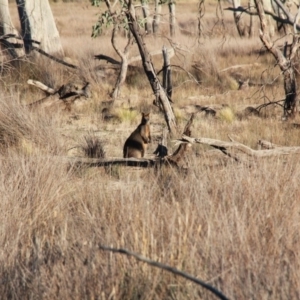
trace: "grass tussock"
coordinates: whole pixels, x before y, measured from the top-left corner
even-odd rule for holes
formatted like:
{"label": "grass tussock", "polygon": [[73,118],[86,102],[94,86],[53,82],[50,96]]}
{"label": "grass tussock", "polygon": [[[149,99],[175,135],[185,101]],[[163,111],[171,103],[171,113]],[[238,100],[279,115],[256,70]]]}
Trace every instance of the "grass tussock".
{"label": "grass tussock", "polygon": [[26,151],[24,152],[45,151],[55,154],[62,152],[62,145],[56,127],[59,123],[59,114],[55,114],[51,116],[47,115],[45,111],[40,110],[38,115],[34,112],[30,111],[28,107],[19,104],[13,97],[2,94],[3,97],[0,101],[0,144],[2,152],[9,151],[13,148]]}
{"label": "grass tussock", "polygon": [[234,113],[230,107],[226,107],[224,108],[223,108],[219,111],[218,116],[221,120],[225,121],[230,123],[234,121],[235,117]]}
{"label": "grass tussock", "polygon": [[116,112],[117,117],[122,121],[120,122],[126,122],[131,123],[135,122],[139,115],[138,111],[136,110],[129,109],[125,109],[121,108],[122,109],[118,109]]}
{"label": "grass tussock", "polygon": [[93,158],[104,158],[105,156],[105,151],[103,147],[103,142],[99,139],[100,138],[94,135],[96,134],[90,133],[88,135],[84,136],[82,145],[80,147],[86,157]]}

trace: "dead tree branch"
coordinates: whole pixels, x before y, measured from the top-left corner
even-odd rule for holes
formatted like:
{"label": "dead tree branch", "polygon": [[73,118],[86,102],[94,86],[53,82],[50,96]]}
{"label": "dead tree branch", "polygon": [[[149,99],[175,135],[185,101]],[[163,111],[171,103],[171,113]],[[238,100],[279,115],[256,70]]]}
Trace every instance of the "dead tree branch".
{"label": "dead tree branch", "polygon": [[286,99],[280,99],[282,100],[273,101],[267,102],[269,103],[264,103],[260,105],[257,107],[256,108],[256,109],[259,113],[261,110],[262,109],[267,107],[268,106],[273,105],[277,105],[283,107],[285,106],[279,103],[282,102],[286,101],[284,100]]}
{"label": "dead tree branch", "polygon": [[201,144],[208,145],[217,149],[218,149],[227,155],[231,155],[234,157],[239,156],[239,154],[244,154],[248,157],[253,158],[263,158],[268,157],[285,155],[300,154],[300,147],[277,147],[272,149],[264,150],[255,150],[241,143],[232,140],[232,141],[228,142],[214,139],[206,138],[193,138],[183,135],[181,140],[177,140],[181,143],[197,143]]}
{"label": "dead tree branch", "polygon": [[61,59],[60,59],[49,54],[43,50],[37,47],[33,46],[32,45],[31,49],[34,50],[47,57],[54,61],[66,66],[74,69],[78,69],[78,67],[72,64],[66,62]]}
{"label": "dead tree branch", "polygon": [[[97,55],[95,55],[94,58],[100,60],[104,60],[114,65],[121,65],[121,62],[109,56],[101,54]],[[128,59],[128,63],[129,65],[135,62],[140,61],[142,60],[141,55],[136,55],[138,56],[134,56]],[[172,48],[168,48],[167,51],[170,58],[174,56],[175,54],[174,49]],[[151,57],[152,56],[161,55],[161,50],[157,50],[150,52]]]}
{"label": "dead tree branch", "polygon": [[254,63],[252,64],[240,64],[228,67],[219,71],[219,73],[220,73],[232,70],[233,69],[244,68],[248,68],[257,67],[261,65],[261,63]]}
{"label": "dead tree branch", "polygon": [[[46,93],[46,97],[45,97],[34,102],[29,104],[28,106],[32,107],[33,106],[42,104],[48,99],[52,100],[51,103],[55,103],[56,100],[63,100],[68,107],[73,101],[82,96],[89,98],[90,96],[89,86],[89,82],[85,82],[84,84],[78,84],[74,82],[67,82],[69,83],[63,85],[57,89],[54,89],[38,81],[29,79],[27,83],[36,87],[40,89]],[[49,96],[53,96],[55,95],[58,94],[58,97],[53,97],[49,98]]]}
{"label": "dead tree branch", "polygon": [[147,168],[151,167],[158,166],[162,163],[164,163],[159,159],[151,159],[143,158],[139,159],[135,158],[93,158],[73,157],[66,157],[62,159],[78,167],[84,166],[89,167],[102,167],[116,165],[126,166],[133,167],[138,167]]}
{"label": "dead tree branch", "polygon": [[[264,10],[264,13],[267,15],[271,16],[275,21],[279,23],[286,24],[294,26],[294,20],[293,18],[289,19],[290,18],[284,19],[278,16],[274,13],[267,10]],[[226,10],[227,10],[235,12],[240,12],[245,13],[251,16],[257,16],[258,14],[258,13],[254,11],[250,11],[248,8],[244,8],[240,6],[241,7],[236,8],[230,7],[223,9]],[[299,30],[300,30],[300,25],[297,25],[296,23],[296,29]],[[277,1],[276,2],[277,4]]]}
{"label": "dead tree branch", "polygon": [[268,31],[268,25],[264,11],[263,6],[262,0],[254,0],[256,6],[260,21],[261,27],[260,34],[260,38],[262,42],[268,51],[273,55],[277,62],[283,74],[284,80],[284,86],[286,98],[285,98],[283,118],[285,120],[289,117],[295,117],[297,110],[297,103],[298,99],[297,94],[297,85],[295,71],[293,64],[293,60],[297,51],[300,46],[300,39],[298,35],[293,35],[293,43],[292,43],[290,55],[286,57],[279,48],[274,45],[273,41],[271,41]]}
{"label": "dead tree branch", "polygon": [[99,60],[101,60],[99,61],[104,60],[112,64],[121,65],[121,62],[120,62],[109,56],[101,54],[97,55],[95,55],[94,58]]}
{"label": "dead tree branch", "polygon": [[170,132],[176,132],[177,128],[175,116],[171,105],[169,100],[156,74],[152,61],[151,56],[148,50],[141,34],[140,35],[139,27],[137,21],[135,17],[135,11],[133,6],[130,0],[127,1],[128,6],[128,10],[126,13],[130,30],[132,33],[138,46],[140,54],[142,59],[144,70],[146,74],[152,89],[155,95],[158,95],[162,105],[166,122]]}
{"label": "dead tree branch", "polygon": [[124,254],[128,256],[133,257],[137,260],[145,263],[149,265],[169,272],[184,278],[197,284],[208,290],[220,299],[223,300],[228,300],[228,298],[215,288],[201,280],[187,273],[170,266],[150,259],[133,252],[126,249],[120,248],[114,248],[105,246],[100,244],[99,247],[100,250],[107,251],[115,253]]}
{"label": "dead tree branch", "polygon": [[56,91],[58,90],[52,89],[54,88],[49,87],[44,84],[40,82],[35,80],[29,79],[27,82],[27,84],[32,85],[44,91],[46,94],[53,95],[58,92]]}

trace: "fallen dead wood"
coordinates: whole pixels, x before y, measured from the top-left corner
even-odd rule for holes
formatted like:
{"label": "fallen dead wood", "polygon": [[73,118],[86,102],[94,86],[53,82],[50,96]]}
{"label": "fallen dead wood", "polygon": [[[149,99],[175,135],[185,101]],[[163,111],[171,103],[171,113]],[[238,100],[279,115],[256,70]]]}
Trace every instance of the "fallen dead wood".
{"label": "fallen dead wood", "polygon": [[249,158],[263,158],[268,157],[285,155],[300,154],[300,147],[277,147],[265,150],[266,149],[260,150],[255,150],[241,143],[232,140],[228,142],[214,139],[206,138],[194,138],[184,135],[183,135],[181,140],[177,140],[181,143],[192,143],[190,144],[197,143],[207,145],[219,150],[225,154],[233,158],[237,161],[244,161],[241,159],[241,155],[245,155]]}
{"label": "fallen dead wood", "polygon": [[[29,104],[28,106],[31,107],[43,104],[47,106],[57,103],[63,102],[67,109],[70,109],[71,104],[77,99],[82,96],[89,98],[90,95],[89,84],[88,82],[83,83],[69,82],[63,85],[57,89],[52,88],[46,85],[39,81],[29,79],[27,82],[30,85],[32,85],[40,89],[46,93],[46,97],[45,97],[34,102]],[[58,97],[54,96],[58,93]]]}
{"label": "fallen dead wood", "polygon": [[[245,162],[249,163],[249,159],[254,158],[259,158],[274,157],[284,155],[300,154],[300,147],[287,147],[274,144],[264,140],[259,140],[258,143],[263,149],[257,150],[251,148],[241,143],[232,140],[230,142],[207,138],[193,138],[183,133],[181,140],[177,140],[179,146],[175,152],[171,155],[163,157],[159,157],[151,159],[145,158],[138,159],[134,158],[99,158],[101,159],[91,158],[65,157],[64,160],[77,166],[82,166],[97,167],[114,165],[133,166],[146,168],[151,167],[156,167],[164,165],[173,166],[180,168],[179,161],[183,159],[187,150],[193,143],[197,143],[210,146],[221,151],[224,154],[232,158],[238,162]],[[191,125],[193,120],[193,115],[185,127],[185,133],[189,134]]]}
{"label": "fallen dead wood", "polygon": [[40,82],[35,80],[29,79],[27,82],[27,84],[32,85],[40,89],[46,93],[52,95],[53,95],[57,92],[56,90],[52,88],[47,86],[44,84]]}
{"label": "fallen dead wood", "polygon": [[[102,54],[98,54],[100,55],[95,55],[94,58],[100,60],[104,60],[113,65],[121,65],[121,62],[109,56]],[[134,56],[129,59],[128,60],[128,64],[131,64],[135,62],[140,61],[142,60],[141,55],[136,55],[138,56]],[[174,56],[175,53],[173,48],[168,48],[167,51],[170,58]],[[150,52],[150,55],[153,56],[160,55],[162,51],[161,50],[158,50]]]}
{"label": "fallen dead wood", "polygon": [[228,71],[235,69],[242,68],[249,68],[256,67],[262,65],[259,63],[254,63],[252,64],[244,64],[234,65],[221,70],[218,72],[220,73]]}
{"label": "fallen dead wood", "polygon": [[[14,59],[20,58],[15,51],[17,49],[21,49],[24,47],[24,43],[15,43],[7,41],[7,39],[12,38],[19,40],[22,40],[22,42],[31,42],[29,43],[40,45],[40,42],[30,39],[22,38],[18,36],[15,34],[8,34],[0,36],[0,44],[3,44],[10,52],[10,53]],[[78,69],[78,66],[76,66],[54,56],[35,46],[31,46],[31,50],[34,50],[56,62],[66,66],[74,69]]]}
{"label": "fallen dead wood", "polygon": [[78,167],[84,166],[91,167],[102,167],[115,165],[119,165],[133,167],[141,167],[145,168],[157,166],[162,163],[162,159],[151,159],[143,158],[139,159],[135,158],[94,158],[74,157],[64,157],[63,160],[72,164]]}
{"label": "fallen dead wood", "polygon": [[48,53],[41,49],[37,47],[33,46],[31,46],[31,49],[36,51],[45,56],[56,62],[66,66],[74,69],[78,69],[78,66],[71,64],[63,60],[53,56],[53,55],[48,54]]}
{"label": "fallen dead wood", "polygon": [[275,144],[265,140],[259,140],[258,143],[258,147],[259,145],[260,149],[273,149],[279,147],[283,147],[279,145],[277,145]]}

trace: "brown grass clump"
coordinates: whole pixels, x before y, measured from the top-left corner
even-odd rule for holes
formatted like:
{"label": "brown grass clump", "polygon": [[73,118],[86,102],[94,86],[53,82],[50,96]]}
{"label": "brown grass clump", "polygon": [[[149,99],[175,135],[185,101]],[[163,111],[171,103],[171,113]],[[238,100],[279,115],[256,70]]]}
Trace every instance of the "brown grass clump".
{"label": "brown grass clump", "polygon": [[51,116],[47,115],[45,111],[40,110],[38,115],[29,111],[28,107],[21,105],[13,98],[4,94],[3,93],[0,102],[0,145],[2,151],[10,151],[10,149],[15,148],[24,151],[43,151],[43,149],[54,154],[61,152],[61,146],[59,137],[55,128],[59,121],[57,113]]}
{"label": "brown grass clump", "polygon": [[86,157],[93,158],[104,158],[105,156],[105,151],[103,147],[103,143],[95,134],[91,133],[83,137],[84,138],[83,143],[80,148],[81,148],[84,153]]}
{"label": "brown grass clump", "polygon": [[[128,248],[156,260],[162,261],[206,280],[223,291],[230,298],[248,299],[255,296],[272,294],[272,298],[296,298],[299,287],[297,277],[299,267],[295,258],[298,254],[297,224],[299,209],[296,195],[300,192],[295,178],[300,175],[300,170],[294,162],[267,161],[250,168],[230,163],[216,170],[205,166],[209,161],[204,157],[202,161],[194,157],[190,162],[195,168],[183,177],[173,170],[158,178],[149,170],[139,175],[132,173],[122,178],[123,183],[113,182],[97,175],[97,171],[93,174],[87,174],[88,178],[73,178],[60,165],[51,161],[39,160],[34,163],[29,159],[20,158],[1,165],[1,174],[6,175],[6,192],[1,203],[3,211],[11,211],[11,215],[3,215],[1,277],[7,284],[1,285],[0,292],[4,299],[13,293],[29,297],[33,295],[42,298],[96,297],[103,294],[106,299],[113,293],[116,299],[133,298],[166,298],[175,293],[178,298],[198,299],[200,294],[203,299],[210,299],[210,295],[183,280],[135,262],[131,259],[98,251],[97,244],[102,244]],[[286,182],[278,186],[283,176]],[[14,189],[14,182],[19,182],[18,188]],[[273,174],[271,181],[269,171]]]}

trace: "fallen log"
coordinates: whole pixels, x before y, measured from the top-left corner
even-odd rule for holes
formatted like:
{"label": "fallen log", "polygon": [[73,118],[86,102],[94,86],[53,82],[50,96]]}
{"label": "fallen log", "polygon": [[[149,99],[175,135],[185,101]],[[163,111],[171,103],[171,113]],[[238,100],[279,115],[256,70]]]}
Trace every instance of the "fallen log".
{"label": "fallen log", "polygon": [[[232,140],[228,142],[214,139],[206,138],[193,138],[182,134],[182,139],[178,140],[179,144],[184,143],[191,143],[189,144],[197,143],[207,145],[219,150],[225,154],[233,158],[237,161],[242,161],[240,156],[244,155],[249,158],[261,158],[278,156],[285,155],[300,154],[300,147],[297,146],[293,147],[275,146],[268,148],[270,149],[255,150],[241,143]],[[263,142],[266,144],[266,141]]]}
{"label": "fallen log", "polygon": [[94,158],[74,157],[65,157],[62,159],[76,166],[77,167],[85,166],[90,167],[102,167],[115,165],[119,165],[133,167],[140,167],[144,168],[153,167],[162,163],[161,159],[156,159],[158,158],[153,159],[143,158],[138,159],[136,158],[120,158],[116,157],[108,158]]}
{"label": "fallen log", "polygon": [[[166,144],[166,133],[164,130],[162,143],[158,147],[154,153],[159,156],[152,158],[113,158],[98,158],[76,157],[61,157],[62,161],[68,162],[72,165],[79,167],[83,166],[92,167],[104,167],[114,165],[118,165],[132,167],[140,167],[147,168],[151,167],[172,166],[178,169],[182,169],[182,165],[179,164],[184,158],[187,151],[190,146],[191,145],[187,143],[182,145],[182,142],[172,155],[166,155],[168,151]],[[194,118],[194,114],[192,114],[184,129],[183,135],[188,137],[191,133],[191,128]]]}
{"label": "fallen log", "polygon": [[57,92],[56,90],[50,87],[49,87],[41,82],[35,80],[29,79],[27,82],[27,84],[32,85],[40,89],[46,93],[46,94],[53,95]]}
{"label": "fallen log", "polygon": [[[104,60],[113,65],[121,65],[121,62],[109,56],[102,54],[98,54],[100,55],[95,55],[94,58],[100,60]],[[131,63],[137,62],[142,60],[141,55],[136,55],[138,56],[134,56],[128,59],[128,64],[133,64]],[[174,56],[175,54],[174,50],[173,48],[169,48],[166,50],[170,58]],[[150,52],[150,55],[153,56],[159,55],[161,54],[161,50],[158,50]]]}
{"label": "fallen log", "polygon": [[[27,105],[31,107],[43,104],[43,105],[48,106],[53,105],[57,103],[63,103],[66,109],[70,110],[72,103],[77,99],[82,96],[86,98],[90,97],[89,82],[79,83],[73,82],[69,82],[63,85],[57,89],[55,89],[46,85],[39,81],[29,79],[27,82],[30,85],[32,85],[40,89],[45,92],[46,95],[47,96]],[[58,94],[58,96],[54,95]]]}

